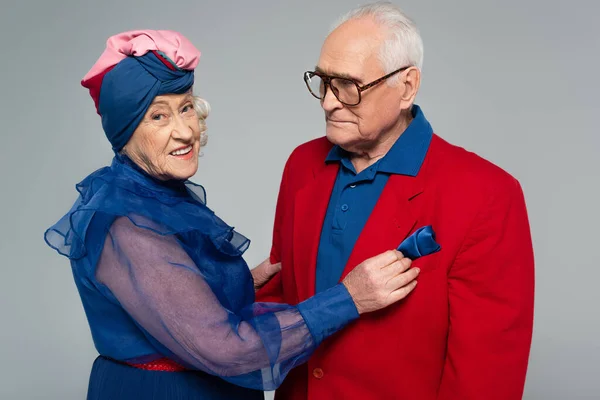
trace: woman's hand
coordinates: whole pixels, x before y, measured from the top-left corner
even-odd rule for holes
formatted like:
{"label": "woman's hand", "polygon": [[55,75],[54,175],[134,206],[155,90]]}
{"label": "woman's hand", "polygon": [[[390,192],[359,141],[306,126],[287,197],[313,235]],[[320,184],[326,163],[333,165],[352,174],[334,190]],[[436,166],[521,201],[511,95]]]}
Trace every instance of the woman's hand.
{"label": "woman's hand", "polygon": [[410,268],[411,260],[405,257],[398,250],[391,250],[366,260],[354,268],[345,278],[343,282],[354,301],[359,314],[375,311],[388,306],[406,297],[416,286],[416,278],[420,272],[418,268]]}
{"label": "woman's hand", "polygon": [[253,269],[252,268],[251,272],[254,282],[255,292],[262,288],[267,282],[271,280],[273,276],[277,274],[281,269],[281,263],[271,264],[269,258],[263,261],[263,262]]}

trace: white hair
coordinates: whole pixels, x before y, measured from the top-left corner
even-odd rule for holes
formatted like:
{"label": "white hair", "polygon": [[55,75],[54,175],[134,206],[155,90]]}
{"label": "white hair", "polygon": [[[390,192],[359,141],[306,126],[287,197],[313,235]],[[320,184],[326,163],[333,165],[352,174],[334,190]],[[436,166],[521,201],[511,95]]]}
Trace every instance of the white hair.
{"label": "white hair", "polygon": [[339,18],[330,30],[330,33],[344,23],[350,20],[367,17],[371,17],[380,25],[387,30],[388,37],[383,43],[381,47],[379,56],[382,67],[386,74],[405,66],[414,66],[422,70],[423,58],[423,42],[419,32],[413,20],[409,17],[398,7],[389,2],[381,1],[360,6],[350,11]]}
{"label": "white hair", "polygon": [[198,115],[201,135],[200,138],[200,147],[206,146],[208,139],[206,122],[205,121],[209,114],[211,109],[209,103],[205,100],[197,96],[193,96],[193,102],[195,111]]}

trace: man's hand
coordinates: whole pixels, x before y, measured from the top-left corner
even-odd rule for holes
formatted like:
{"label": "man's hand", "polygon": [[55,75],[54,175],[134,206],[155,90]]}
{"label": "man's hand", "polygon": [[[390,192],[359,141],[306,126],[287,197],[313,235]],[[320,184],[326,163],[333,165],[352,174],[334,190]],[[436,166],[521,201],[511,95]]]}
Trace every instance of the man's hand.
{"label": "man's hand", "polygon": [[265,260],[255,268],[251,270],[252,278],[253,276],[255,292],[261,288],[275,275],[281,270],[281,263],[271,264],[269,258]]}

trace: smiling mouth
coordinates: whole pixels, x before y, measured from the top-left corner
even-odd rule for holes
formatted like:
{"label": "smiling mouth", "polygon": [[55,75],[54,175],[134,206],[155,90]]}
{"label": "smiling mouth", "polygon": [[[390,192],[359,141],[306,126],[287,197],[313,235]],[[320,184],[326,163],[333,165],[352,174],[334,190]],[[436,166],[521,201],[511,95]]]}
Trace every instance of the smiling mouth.
{"label": "smiling mouth", "polygon": [[193,147],[192,145],[188,146],[188,147],[176,150],[170,153],[171,155],[176,156],[182,156],[186,155],[192,151]]}

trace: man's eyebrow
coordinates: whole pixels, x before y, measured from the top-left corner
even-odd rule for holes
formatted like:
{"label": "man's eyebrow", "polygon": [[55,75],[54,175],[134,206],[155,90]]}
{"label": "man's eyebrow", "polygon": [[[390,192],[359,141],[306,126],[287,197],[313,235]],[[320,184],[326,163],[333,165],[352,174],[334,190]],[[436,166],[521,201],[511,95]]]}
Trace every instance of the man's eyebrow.
{"label": "man's eyebrow", "polygon": [[336,77],[348,79],[356,82],[360,84],[362,84],[362,80],[361,79],[346,73],[341,72],[339,73],[332,73],[324,71],[323,69],[317,66],[315,66],[315,72],[316,72],[332,77]]}

